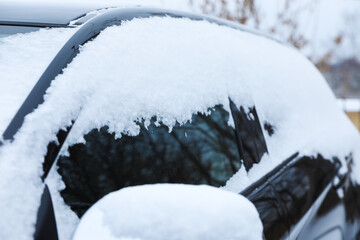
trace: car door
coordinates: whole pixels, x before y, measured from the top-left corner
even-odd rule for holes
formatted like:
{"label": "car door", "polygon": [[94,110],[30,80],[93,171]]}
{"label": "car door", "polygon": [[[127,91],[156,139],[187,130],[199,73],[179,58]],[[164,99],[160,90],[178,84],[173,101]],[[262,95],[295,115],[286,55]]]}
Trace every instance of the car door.
{"label": "car door", "polygon": [[[259,180],[240,193],[245,196],[254,203],[259,213],[264,225],[264,233],[266,239],[353,239],[359,234],[358,225],[359,212],[356,207],[349,207],[356,205],[358,201],[358,187],[352,183],[349,177],[350,171],[344,175],[338,173],[342,163],[336,158],[326,159],[320,155],[308,157],[309,156],[301,156],[296,153]],[[351,156],[346,160],[351,163]]]}
{"label": "car door", "polygon": [[[49,185],[54,204],[59,232],[69,237],[77,221],[76,215],[80,216],[99,198],[110,191],[131,185],[162,182],[179,182],[222,186],[231,177],[252,175],[257,167],[264,165],[264,156],[274,156],[268,140],[286,135],[276,146],[285,153],[302,150],[288,147],[287,141],[304,142],[311,140],[315,130],[323,131],[321,117],[299,122],[298,117],[309,116],[315,112],[314,106],[320,106],[333,100],[322,84],[322,79],[313,66],[292,50],[266,38],[257,36],[234,26],[222,27],[208,22],[158,16],[160,11],[134,8],[130,10],[118,9],[103,15],[86,24],[70,39],[45,72],[23,106],[27,111],[19,111],[21,119],[16,119],[4,136],[11,138],[23,124],[14,142],[5,144],[7,154],[2,159],[8,165],[19,159],[26,167],[32,163],[30,171],[12,170],[28,181],[12,181],[15,177],[6,179],[5,183],[17,186],[26,186],[35,191],[23,191],[30,201],[23,204],[33,213],[43,185],[39,176]],[[287,160],[279,159],[267,165],[266,171],[256,173],[260,180],[241,192],[257,206],[265,228],[265,236],[270,239],[292,237],[296,225],[302,221],[308,223],[308,213],[330,187],[333,167],[327,166],[329,161],[336,164],[335,160],[315,155],[307,156],[294,154]],[[306,162],[319,160],[327,167],[328,171],[321,179],[317,179],[316,166]],[[326,105],[325,115],[341,120],[342,115]],[[29,218],[24,225],[28,226],[27,232],[31,232],[34,222]],[[311,102],[320,91],[325,100]],[[10,214],[25,207],[15,205],[10,207]],[[154,16],[158,17],[122,22],[137,17]],[[247,187],[253,181],[235,183]],[[296,95],[300,89],[306,90],[306,94]],[[353,201],[346,202],[351,212]],[[337,140],[338,136],[331,135],[330,139]],[[46,102],[42,94],[47,90]],[[9,232],[17,232],[11,226]],[[120,26],[104,29],[110,25]],[[293,192],[295,187],[303,190]],[[307,74],[307,78],[302,77],[303,72]],[[303,232],[301,226],[296,232]]]}

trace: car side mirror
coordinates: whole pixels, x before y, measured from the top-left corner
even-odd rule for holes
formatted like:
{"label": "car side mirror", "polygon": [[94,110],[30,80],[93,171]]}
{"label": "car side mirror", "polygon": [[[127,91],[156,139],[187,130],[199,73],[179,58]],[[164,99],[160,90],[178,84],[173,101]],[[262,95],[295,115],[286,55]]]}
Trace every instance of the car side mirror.
{"label": "car side mirror", "polygon": [[100,200],[89,209],[82,218],[75,232],[73,240],[102,239],[117,240],[144,239],[150,240],[163,239],[215,239],[262,239],[263,227],[257,211],[253,204],[242,195],[217,188],[203,185],[164,184],[146,185],[125,188],[107,195]]}

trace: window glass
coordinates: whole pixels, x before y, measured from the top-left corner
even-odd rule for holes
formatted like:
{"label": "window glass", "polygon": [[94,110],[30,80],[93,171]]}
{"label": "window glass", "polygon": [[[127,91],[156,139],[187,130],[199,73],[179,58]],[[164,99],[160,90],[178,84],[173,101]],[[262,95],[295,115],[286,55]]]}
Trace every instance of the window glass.
{"label": "window glass", "polygon": [[164,183],[206,184],[214,186],[222,186],[240,168],[241,163],[237,146],[234,129],[228,125],[229,113],[220,106],[216,106],[208,115],[200,114],[194,115],[191,122],[184,125],[177,125],[169,132],[168,128],[156,122],[156,118],[152,119],[151,124],[146,128],[143,123],[138,123],[141,132],[136,136],[129,136],[125,135],[115,140],[115,135],[109,133],[107,127],[101,128],[100,130],[94,129],[85,136],[86,143],[75,144],[68,149],[69,155],[58,157],[58,171],[61,175],[66,187],[61,193],[66,203],[80,216],[96,201],[106,194],[124,187],[145,184]]}
{"label": "window glass", "polygon": [[284,167],[277,169],[273,176],[267,176],[263,184],[259,185],[251,192],[245,195],[249,200],[253,202],[258,211],[264,226],[264,232],[266,239],[280,239],[284,237],[292,227],[296,225],[300,220],[313,205],[316,200],[335,176],[336,170],[336,166],[331,161],[324,159],[320,154],[316,157],[302,157],[292,164],[288,164]]}
{"label": "window glass", "polygon": [[305,214],[311,207],[315,201],[320,195],[336,174],[336,166],[331,161],[324,159],[320,154],[316,158],[312,157],[304,157],[297,161],[295,164],[285,171],[270,184],[272,184],[286,210],[290,225],[295,225]]}

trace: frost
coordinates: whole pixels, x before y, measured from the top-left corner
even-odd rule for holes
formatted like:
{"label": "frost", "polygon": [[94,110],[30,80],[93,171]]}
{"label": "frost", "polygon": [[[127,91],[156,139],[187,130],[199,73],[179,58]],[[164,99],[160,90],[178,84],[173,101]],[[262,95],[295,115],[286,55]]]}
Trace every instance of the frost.
{"label": "frost", "polygon": [[252,203],[241,195],[218,189],[214,187],[171,184],[159,184],[126,188],[109,194],[97,202],[83,217],[74,235],[74,240],[101,239],[105,238],[111,240],[119,239],[123,240],[127,239],[158,240],[166,239],[179,240],[185,239],[190,240],[216,240],[221,239],[228,240],[232,239],[249,240],[262,239],[262,224],[256,209]]}

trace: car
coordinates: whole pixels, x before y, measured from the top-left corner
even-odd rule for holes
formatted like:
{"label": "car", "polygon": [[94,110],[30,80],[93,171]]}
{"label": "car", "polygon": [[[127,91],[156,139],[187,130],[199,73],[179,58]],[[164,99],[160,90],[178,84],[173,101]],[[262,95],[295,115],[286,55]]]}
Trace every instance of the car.
{"label": "car", "polygon": [[[0,145],[0,210],[1,214],[0,235],[2,239],[71,239],[82,216],[99,200],[111,193],[134,186],[163,183],[213,186],[241,195],[254,205],[261,220],[265,239],[360,239],[359,134],[338,106],[335,98],[323,77],[311,62],[291,47],[257,31],[235,23],[202,15],[142,6],[96,9],[84,8],[59,11],[56,7],[24,7],[25,13],[9,2],[0,8],[0,96],[1,105],[0,129],[3,133]],[[171,217],[172,213],[164,211],[165,216]]]}

